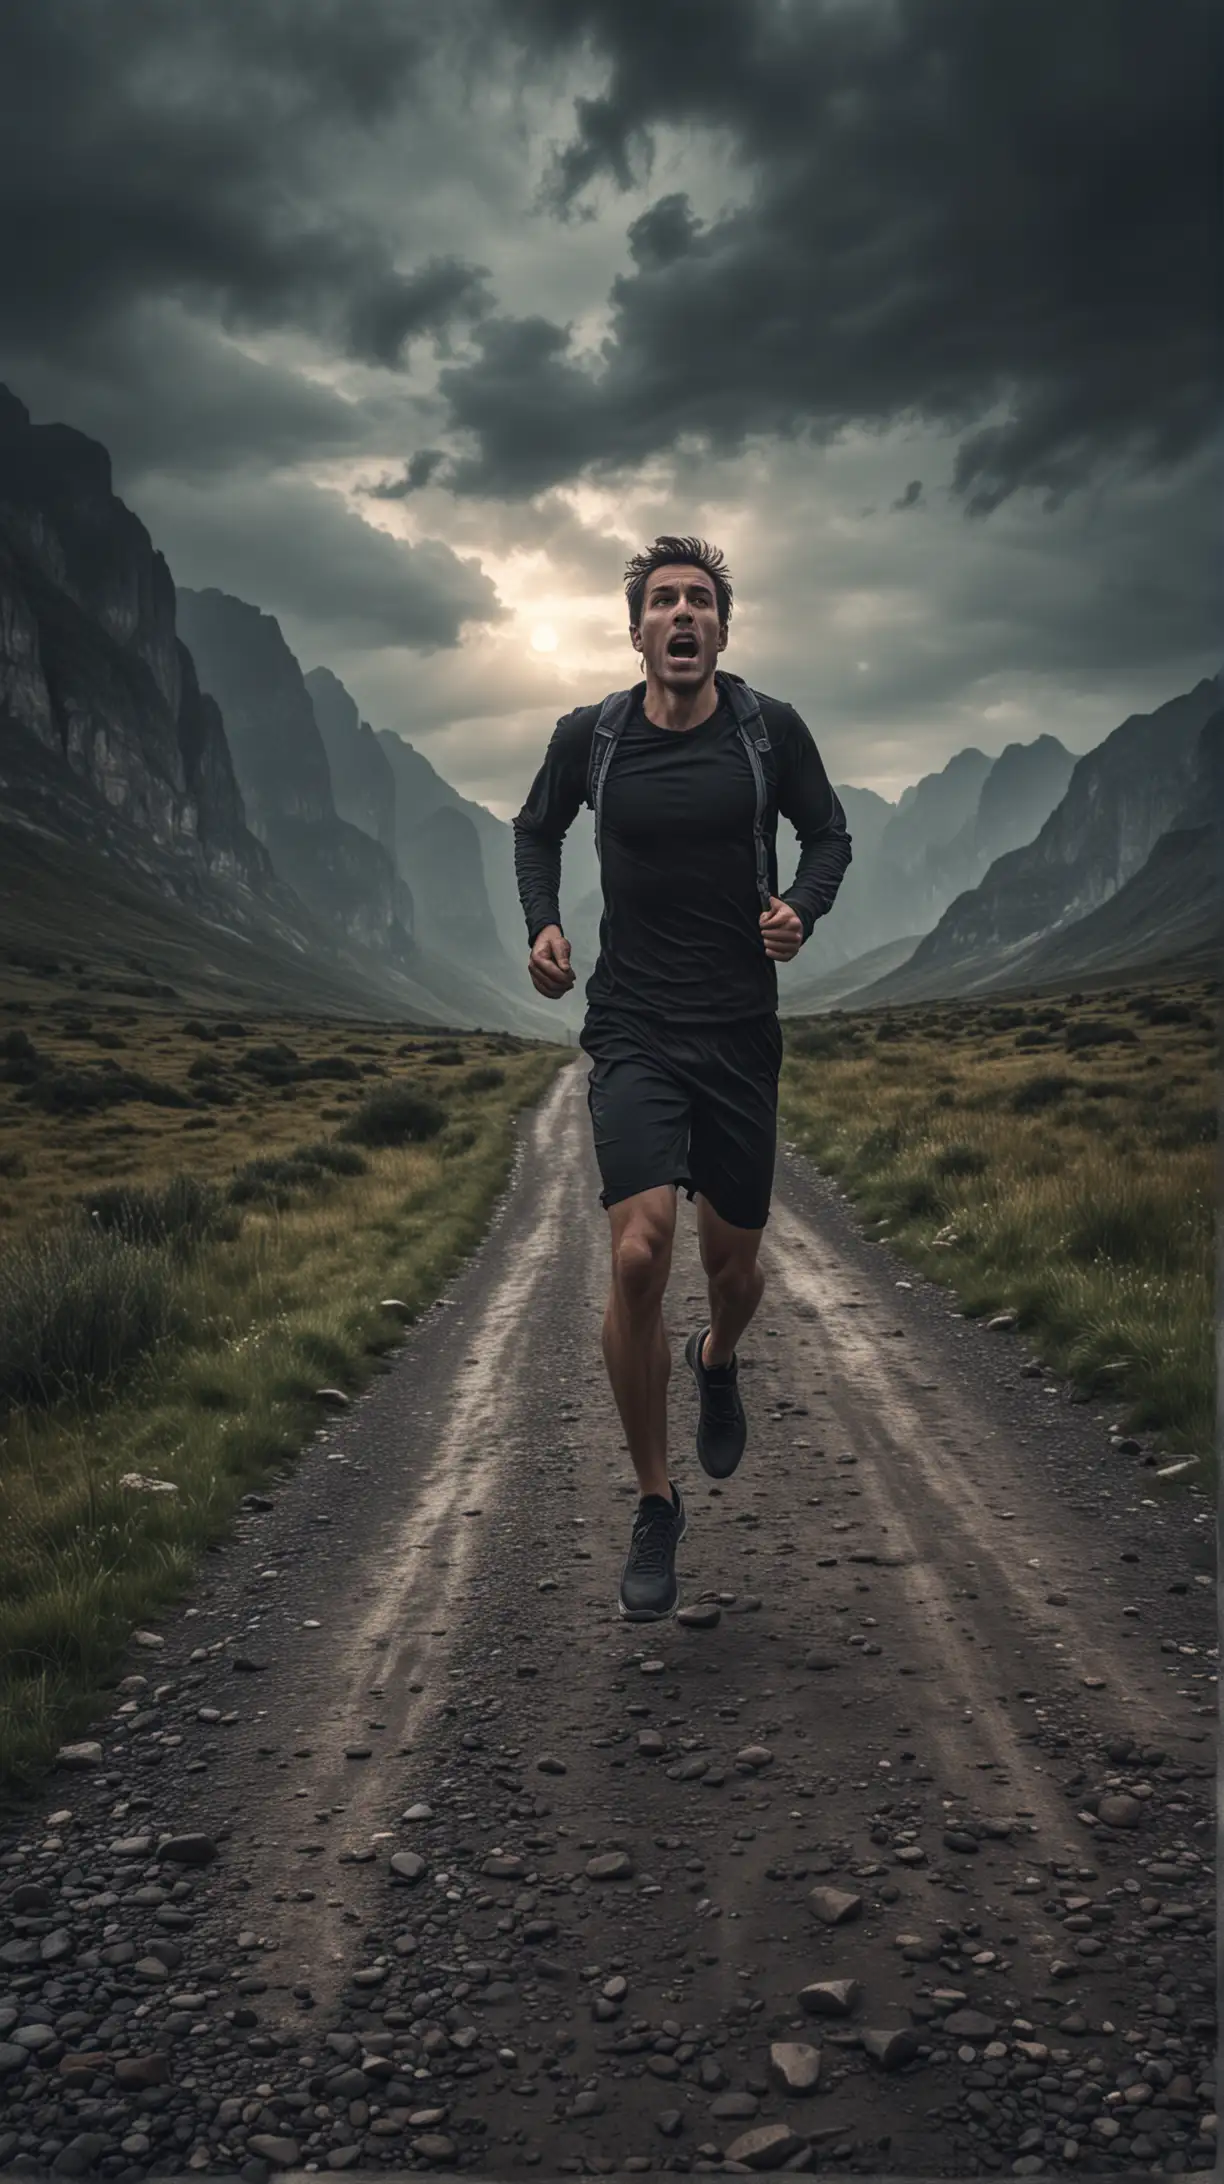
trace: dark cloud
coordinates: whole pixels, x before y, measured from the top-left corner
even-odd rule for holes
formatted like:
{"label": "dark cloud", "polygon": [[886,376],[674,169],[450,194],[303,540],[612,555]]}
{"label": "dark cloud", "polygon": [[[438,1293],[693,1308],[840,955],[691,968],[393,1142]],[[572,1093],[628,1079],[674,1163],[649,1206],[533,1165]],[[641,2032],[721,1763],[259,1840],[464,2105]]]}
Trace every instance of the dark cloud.
{"label": "dark cloud", "polygon": [[902,511],[918,505],[921,499],[923,489],[921,480],[916,479],[909,482],[902,493],[891,505],[894,511]]}
{"label": "dark cloud", "polygon": [[191,587],[223,586],[309,633],[311,657],[325,657],[328,641],[369,648],[410,647],[426,652],[457,645],[465,624],[496,624],[505,616],[493,585],[476,562],[431,539],[411,546],[363,522],[348,509],[341,495],[295,481],[230,480],[220,489],[182,487],[175,481],[149,479],[139,511],[169,561],[177,581]]}
{"label": "dark cloud", "polygon": [[362,409],[316,378],[248,355],[204,320],[170,306],[149,303],[97,333],[89,343],[26,347],[10,342],[5,374],[40,423],[67,419],[109,447],[121,492],[137,491],[151,471],[209,479],[223,472],[291,466],[304,458],[320,460],[366,451],[372,425]]}
{"label": "dark cloud", "polygon": [[134,0],[120,8],[80,5],[78,0],[11,0],[0,14],[0,76],[10,91],[0,139],[0,206],[6,237],[4,293],[5,333],[13,342],[83,343],[147,298],[178,298],[240,328],[309,328],[352,356],[383,365],[399,363],[407,343],[470,323],[487,308],[486,269],[458,258],[403,269],[380,222],[347,206],[336,178],[329,190],[322,173],[339,137],[410,119],[423,67],[439,32],[436,8],[422,0],[223,0],[197,7],[178,0]]}
{"label": "dark cloud", "polygon": [[401,500],[429,485],[446,459],[444,451],[437,449],[416,450],[399,476],[384,479],[375,484],[365,486],[361,489],[365,497],[386,501]]}
{"label": "dark cloud", "polygon": [[635,268],[612,285],[612,326],[597,369],[579,362],[561,325],[505,317],[477,328],[476,357],[444,377],[455,427],[475,441],[456,477],[462,490],[525,495],[571,475],[576,466],[632,464],[694,432],[721,453],[763,434],[829,439],[850,423],[916,418],[963,434],[955,490],[971,513],[986,513],[1022,485],[1058,500],[1110,462],[1175,463],[1203,442],[1218,418],[1221,310],[1216,164],[1221,46],[1207,0],[990,0],[873,0],[795,7],[778,0],[714,0],[639,10],[616,0],[502,0],[503,31],[531,68],[539,51],[595,52],[608,68],[607,90],[576,105],[574,136],[554,157],[544,196],[564,216],[596,181],[623,191],[645,169],[650,144],[663,130],[710,130],[735,148],[746,201],[701,223],[681,192],[664,199],[628,231]]}

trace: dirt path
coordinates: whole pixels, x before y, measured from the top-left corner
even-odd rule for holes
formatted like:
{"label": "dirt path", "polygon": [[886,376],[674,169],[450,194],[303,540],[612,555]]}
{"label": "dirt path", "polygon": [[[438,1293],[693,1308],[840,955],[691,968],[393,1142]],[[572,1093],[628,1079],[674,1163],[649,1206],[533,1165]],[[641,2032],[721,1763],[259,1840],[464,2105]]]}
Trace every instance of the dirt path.
{"label": "dirt path", "polygon": [[[205,1568],[192,1607],[132,1658],[149,1683],[103,1726],[101,1768],[56,1776],[41,1828],[3,1846],[0,1889],[0,2165],[124,2179],[200,2168],[258,2178],[297,2165],[597,2173],[749,2163],[906,2175],[1173,2173],[1211,2165],[1214,1660],[1211,1511],[1205,1496],[1152,1488],[1151,1472],[1108,1446],[1105,1419],[1030,1376],[1014,1336],[976,1327],[859,1231],[835,1188],[784,1152],[765,1252],[767,1298],[742,1347],[750,1448],[734,1481],[713,1486],[691,1454],[696,1405],[680,1350],[704,1303],[692,1208],[684,1201],[669,1297],[675,1466],[690,1503],[681,1600],[719,1610],[701,1625],[624,1626],[614,1600],[636,1494],[598,1350],[607,1252],[579,1063],[522,1122],[516,1170],[487,1242],[365,1398],[325,1425],[299,1468]],[[849,2012],[805,1987],[850,1980]],[[161,1836],[204,1837],[168,1859]]]}

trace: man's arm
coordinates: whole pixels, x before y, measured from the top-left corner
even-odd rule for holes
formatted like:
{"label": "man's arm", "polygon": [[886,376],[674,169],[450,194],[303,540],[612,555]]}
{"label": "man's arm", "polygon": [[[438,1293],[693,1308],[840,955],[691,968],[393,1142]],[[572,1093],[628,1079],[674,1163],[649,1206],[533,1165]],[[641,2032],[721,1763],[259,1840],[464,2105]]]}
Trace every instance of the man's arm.
{"label": "man's arm", "polygon": [[780,899],[788,903],[800,917],[806,942],[817,919],[829,912],[852,856],[844,810],[830,782],[810,731],[793,707],[788,707],[789,718],[779,755],[778,778],[778,810],[793,824],[800,843],[800,857],[793,884]]}
{"label": "man's arm", "polygon": [[572,713],[559,720],[523,808],[513,820],[515,873],[530,945],[534,945],[537,934],[549,925],[560,927],[559,895],[562,841],[584,800],[591,729]]}

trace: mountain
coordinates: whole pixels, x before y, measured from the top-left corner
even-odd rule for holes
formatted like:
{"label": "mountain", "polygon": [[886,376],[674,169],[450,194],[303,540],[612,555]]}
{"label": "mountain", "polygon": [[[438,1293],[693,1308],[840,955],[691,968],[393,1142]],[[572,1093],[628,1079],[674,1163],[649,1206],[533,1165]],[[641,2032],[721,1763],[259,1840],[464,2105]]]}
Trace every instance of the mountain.
{"label": "mountain", "polygon": [[275,871],[267,848],[250,828],[220,709],[200,689],[193,660],[179,634],[173,578],[141,522],[114,494],[106,449],[67,426],[33,426],[21,402],[0,388],[0,952],[12,962],[64,955],[97,985],[130,991],[133,978],[216,1003],[322,1009],[443,1026],[478,1022],[328,929]]}
{"label": "mountain", "polygon": [[[389,730],[379,730],[377,739],[391,765],[396,784],[396,838],[398,862],[420,902],[429,891],[426,879],[415,875],[420,836],[427,821],[444,811],[455,811],[470,821],[479,845],[481,879],[497,941],[509,966],[506,991],[534,995],[526,968],[527,940],[514,870],[512,827],[452,787],[407,739]],[[597,882],[598,872],[590,831],[590,814],[580,811],[563,848],[561,902],[563,926],[569,932],[568,918],[575,899]],[[584,1006],[581,977],[573,992],[560,1004],[545,1003],[555,1024],[572,1028],[581,1022]],[[469,852],[468,877],[476,885]]]}
{"label": "mountain", "polygon": [[357,706],[342,682],[324,666],[308,671],[303,678],[326,752],[335,807],[339,817],[377,840],[394,863],[396,850],[395,780],[392,768],[370,725],[359,718]]}
{"label": "mountain", "polygon": [[484,875],[479,834],[470,815],[456,804],[443,803],[413,832],[399,835],[400,869],[410,872],[417,911],[417,928],[422,941],[511,985],[527,976],[503,948],[491,911]]}
{"label": "mountain", "polygon": [[[918,944],[920,936],[912,935],[887,942],[831,969],[809,968],[806,977],[788,980],[784,976],[791,966],[779,966],[779,1014],[784,1018],[804,1016],[822,1012],[839,1004],[849,995],[908,960]],[[812,944],[808,942],[793,963],[799,969]]]}
{"label": "mountain", "polygon": [[981,990],[1023,975],[1040,942],[1067,929],[1069,959],[1080,945],[1069,938],[1077,923],[1112,901],[1142,870],[1163,836],[1182,827],[1187,805],[1210,775],[1210,761],[1199,751],[1202,732],[1222,704],[1220,679],[1209,677],[1149,715],[1132,715],[1074,766],[1065,794],[1031,843],[997,858],[976,888],[959,895],[901,968],[854,994],[855,1005]]}
{"label": "mountain", "polygon": [[202,899],[214,879],[265,892],[273,884],[270,862],[249,829],[218,708],[199,689],[193,663],[177,632],[173,581],[142,524],[113,493],[109,455],[102,446],[65,425],[33,426],[24,405],[0,387],[0,738],[33,738],[64,773],[96,798],[99,840],[106,834],[105,814],[115,815],[156,852],[161,885],[186,899]]}
{"label": "mountain", "polygon": [[1189,794],[1173,826],[1159,836],[1142,867],[1098,908],[1040,942],[1025,961],[1025,977],[1044,982],[1066,976],[1083,977],[1176,962],[1185,966],[1198,961],[1213,975],[1219,975],[1224,944],[1224,708],[1211,716],[1199,734]]}
{"label": "mountain", "polygon": [[236,769],[252,827],[266,844],[276,868],[318,917],[406,970],[412,962],[412,902],[387,851],[362,830],[337,816],[327,752],[301,670],[274,617],[218,590],[179,589],[179,620],[205,685],[221,704]]}
{"label": "mountain", "polygon": [[1000,856],[1033,840],[1064,794],[1075,764],[1074,756],[1053,735],[1043,734],[1029,744],[1011,743],[996,757],[983,781],[973,816],[946,845],[929,852],[927,869],[933,884],[932,904],[943,910],[956,896],[977,885],[992,863]]}
{"label": "mountain", "polygon": [[972,857],[978,868],[967,884],[974,884],[996,858],[1033,840],[1065,793],[1076,762],[1073,754],[1054,736],[1044,732],[1030,744],[1010,743],[996,758],[982,786],[971,830]]}
{"label": "mountain", "polygon": [[913,797],[904,801],[885,824],[880,844],[880,857],[899,885],[907,883],[912,905],[925,907],[936,891],[939,855],[974,819],[982,789],[993,763],[983,752],[971,747],[956,753],[939,772],[923,776],[915,786]]}
{"label": "mountain", "polygon": [[[778,967],[779,1007],[785,1014],[792,1010],[791,986],[819,978],[860,957],[864,951],[893,939],[899,929],[888,891],[881,883],[880,850],[885,830],[898,808],[870,789],[838,783],[835,789],[845,812],[852,845],[852,860],[838,893],[835,911],[829,918],[818,921],[799,956]],[[793,879],[799,852],[793,832],[784,820],[778,827],[778,858],[780,889],[783,893]]]}
{"label": "mountain", "polygon": [[[561,1027],[523,974],[522,995],[513,993],[501,970],[465,960],[452,946],[439,947],[436,924],[417,935],[413,893],[398,867],[403,834],[403,798],[395,781],[395,853],[337,813],[327,750],[305,678],[274,617],[219,590],[179,591],[180,619],[205,683],[220,699],[251,824],[266,843],[275,865],[324,925],[365,946],[392,971],[442,1004],[454,1025],[509,1029],[539,1037],[555,1037]],[[371,737],[379,757],[388,756],[380,738]],[[353,741],[341,734],[346,761]]]}

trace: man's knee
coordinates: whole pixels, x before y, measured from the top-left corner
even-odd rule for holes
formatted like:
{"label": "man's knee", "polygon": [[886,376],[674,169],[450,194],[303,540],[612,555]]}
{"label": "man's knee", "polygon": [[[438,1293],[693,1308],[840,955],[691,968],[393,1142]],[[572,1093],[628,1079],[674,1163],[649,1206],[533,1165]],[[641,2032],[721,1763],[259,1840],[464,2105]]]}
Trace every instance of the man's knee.
{"label": "man's knee", "polygon": [[629,1305],[641,1309],[659,1300],[665,1290],[670,1268],[672,1233],[666,1222],[640,1218],[629,1223],[613,1241],[612,1268],[614,1286]]}

